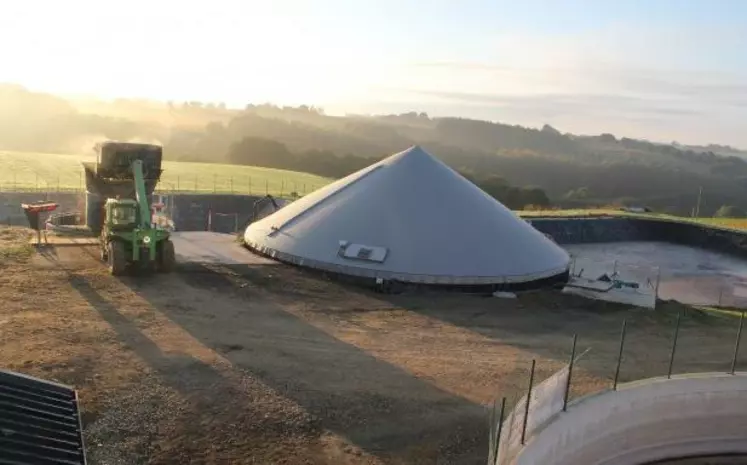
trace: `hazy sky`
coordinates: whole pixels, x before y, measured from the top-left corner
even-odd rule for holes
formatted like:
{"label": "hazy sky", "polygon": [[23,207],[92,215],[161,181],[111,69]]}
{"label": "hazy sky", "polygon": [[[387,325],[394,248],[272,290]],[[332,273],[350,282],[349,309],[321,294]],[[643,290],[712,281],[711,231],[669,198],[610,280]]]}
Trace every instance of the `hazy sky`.
{"label": "hazy sky", "polygon": [[30,88],[68,94],[222,101],[238,107],[246,103],[317,104],[331,113],[425,111],[435,115],[458,115],[533,126],[549,123],[562,130],[578,133],[608,132],[665,141],[728,143],[747,147],[747,0],[707,0],[450,0],[127,0],[25,0],[0,4],[0,81],[20,83]]}

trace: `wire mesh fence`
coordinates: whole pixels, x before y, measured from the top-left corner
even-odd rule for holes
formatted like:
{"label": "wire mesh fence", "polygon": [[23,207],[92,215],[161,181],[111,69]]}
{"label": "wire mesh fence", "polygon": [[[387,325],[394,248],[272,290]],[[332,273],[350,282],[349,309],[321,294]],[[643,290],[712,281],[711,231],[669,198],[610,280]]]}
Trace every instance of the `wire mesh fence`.
{"label": "wire mesh fence", "polygon": [[[298,179],[271,176],[265,177],[204,175],[196,174],[194,175],[181,175],[162,178],[156,187],[156,193],[224,194],[269,195],[292,198],[303,196],[324,186],[326,184]],[[85,191],[85,180],[82,174],[78,177],[61,176],[51,179],[47,177],[25,178],[7,177],[0,183],[0,193],[72,193]]]}
{"label": "wire mesh fence", "polygon": [[[538,379],[539,368],[536,360],[527,360],[530,368],[524,385],[526,389],[516,396],[504,396],[494,401],[489,412],[489,440],[488,465],[502,465],[511,463],[533,436],[551,421],[588,396],[606,391],[617,391],[623,383],[649,378],[662,377],[669,379],[678,374],[687,373],[723,373],[727,375],[737,375],[740,369],[743,335],[745,323],[745,313],[731,320],[733,324],[733,338],[720,340],[717,347],[703,348],[699,360],[693,360],[691,351],[678,357],[681,341],[698,341],[697,334],[686,332],[696,326],[686,324],[693,316],[681,310],[672,316],[669,335],[663,339],[661,346],[648,348],[647,357],[661,358],[661,363],[653,370],[641,370],[634,357],[628,357],[629,347],[638,343],[627,318],[622,321],[614,354],[605,353],[606,363],[598,364],[609,374],[590,388],[587,378],[590,359],[594,351],[588,348],[579,353],[582,344],[576,334],[570,343],[568,363],[543,380]],[[582,385],[580,389],[575,389],[577,383]]]}

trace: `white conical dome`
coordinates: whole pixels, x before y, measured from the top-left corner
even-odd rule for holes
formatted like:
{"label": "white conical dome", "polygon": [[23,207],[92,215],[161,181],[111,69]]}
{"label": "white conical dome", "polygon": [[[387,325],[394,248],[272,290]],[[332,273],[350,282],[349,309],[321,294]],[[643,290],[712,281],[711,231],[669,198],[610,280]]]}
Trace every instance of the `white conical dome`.
{"label": "white conical dome", "polygon": [[246,244],[251,248],[285,262],[344,274],[417,283],[470,285],[482,284],[522,283],[552,277],[567,272],[571,260],[566,252],[485,192],[416,145],[314,192],[249,226],[245,233]]}

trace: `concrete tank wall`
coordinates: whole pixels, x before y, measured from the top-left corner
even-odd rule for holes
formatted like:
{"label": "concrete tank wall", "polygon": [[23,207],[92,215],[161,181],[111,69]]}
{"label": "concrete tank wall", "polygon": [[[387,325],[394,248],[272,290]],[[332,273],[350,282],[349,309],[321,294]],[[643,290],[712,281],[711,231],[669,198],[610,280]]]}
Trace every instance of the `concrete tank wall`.
{"label": "concrete tank wall", "polygon": [[571,244],[601,242],[640,241],[662,241],[703,248],[737,256],[747,257],[747,233],[691,223],[671,221],[663,219],[625,218],[539,218],[529,220],[536,229],[551,236],[558,244]]}
{"label": "concrete tank wall", "polygon": [[527,445],[511,463],[518,465],[630,465],[643,464],[669,458],[736,453],[747,453],[747,372],[734,375],[722,374],[704,374],[676,376],[671,379],[657,378],[621,385],[617,391],[609,391],[582,399],[570,405],[567,412],[560,413],[531,438]]}
{"label": "concrete tank wall", "polygon": [[[197,194],[176,194],[168,197],[168,202],[163,202],[168,206],[168,210],[164,212],[171,218],[177,231],[205,231],[208,227],[208,213],[213,212],[212,231],[227,233],[233,233],[237,222],[239,227],[247,221],[253,212],[254,202],[262,197],[247,195]],[[234,218],[235,213],[238,217]]]}
{"label": "concrete tank wall", "polygon": [[28,221],[21,207],[22,203],[31,203],[42,200],[56,202],[59,206],[55,213],[81,211],[83,203],[81,194],[76,192],[63,192],[57,193],[35,192],[4,192],[0,194],[0,224],[28,226]]}

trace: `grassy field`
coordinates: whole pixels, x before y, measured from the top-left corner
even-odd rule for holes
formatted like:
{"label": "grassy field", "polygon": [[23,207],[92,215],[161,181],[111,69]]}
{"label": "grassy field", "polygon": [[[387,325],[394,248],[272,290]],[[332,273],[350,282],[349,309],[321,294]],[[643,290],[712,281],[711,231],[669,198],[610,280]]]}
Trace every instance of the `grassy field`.
{"label": "grassy field", "polygon": [[659,213],[632,213],[611,209],[569,209],[567,210],[543,210],[521,211],[516,212],[523,218],[542,217],[588,217],[605,215],[610,216],[646,218],[654,218],[672,221],[697,223],[730,229],[743,230],[747,230],[747,219],[737,218],[719,218],[703,217],[697,218],[683,217]]}
{"label": "grassy field", "polygon": [[[161,191],[170,191],[212,193],[260,194],[287,195],[294,191],[302,195],[329,183],[330,179],[306,173],[255,167],[220,164],[177,162],[164,162],[164,172],[157,189]],[[95,161],[94,156],[15,152],[0,151],[0,191],[21,191],[25,190],[46,191],[81,190],[84,182],[80,161]]]}
{"label": "grassy field", "polygon": [[[330,183],[331,179],[306,173],[248,166],[182,162],[164,162],[164,172],[156,191],[168,192],[217,193],[252,194],[259,195],[267,193],[277,196],[287,196],[293,192],[303,195]],[[0,191],[36,191],[45,192],[82,190],[84,182],[80,161],[94,161],[94,156],[0,151]],[[688,218],[656,213],[635,214],[612,209],[570,209],[566,210],[544,210],[518,211],[519,215],[526,218],[537,217],[576,217],[605,215],[663,219],[674,221],[694,222],[732,229],[747,230],[747,219],[725,218]]]}

